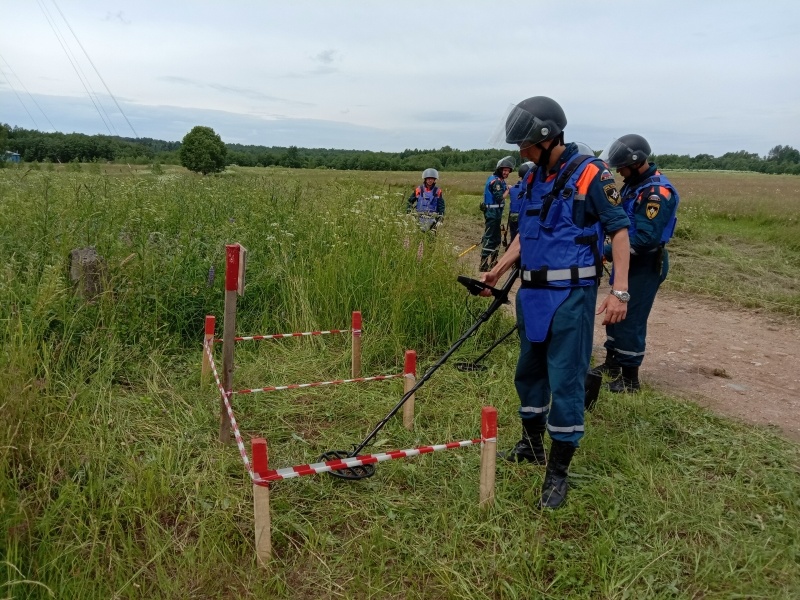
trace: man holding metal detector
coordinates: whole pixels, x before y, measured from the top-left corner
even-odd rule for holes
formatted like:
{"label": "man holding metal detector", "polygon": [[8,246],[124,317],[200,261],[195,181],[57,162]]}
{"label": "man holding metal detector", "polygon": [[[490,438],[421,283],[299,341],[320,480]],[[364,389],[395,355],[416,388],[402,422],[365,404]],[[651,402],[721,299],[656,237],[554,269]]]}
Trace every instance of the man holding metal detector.
{"label": "man holding metal detector", "polygon": [[423,171],[422,176],[423,180],[422,185],[416,187],[407,200],[407,206],[406,213],[410,213],[414,208],[419,217],[419,223],[422,230],[435,232],[437,228],[441,223],[445,212],[445,202],[442,191],[436,184],[439,177],[438,171],[432,167]]}
{"label": "man holding metal detector", "polygon": [[[596,314],[604,313],[603,324],[617,323],[625,319],[628,299],[629,222],[611,173],[603,161],[579,152],[575,143],[565,144],[563,132],[568,120],[559,104],[545,96],[530,97],[511,107],[500,125],[498,141],[518,145],[522,159],[532,161],[538,167],[529,171],[519,222],[519,233],[501,259],[480,280],[493,287],[503,273],[520,262],[521,286],[516,297],[516,310],[520,339],[520,354],[515,376],[523,429],[522,438],[504,458],[516,462],[525,461],[547,465],[539,507],[558,508],[566,500],[568,467],[584,433],[585,381],[590,363],[598,284],[602,271],[603,236],[610,235],[615,268],[615,284],[610,295],[603,300]],[[544,449],[545,429],[552,439],[549,462]]]}

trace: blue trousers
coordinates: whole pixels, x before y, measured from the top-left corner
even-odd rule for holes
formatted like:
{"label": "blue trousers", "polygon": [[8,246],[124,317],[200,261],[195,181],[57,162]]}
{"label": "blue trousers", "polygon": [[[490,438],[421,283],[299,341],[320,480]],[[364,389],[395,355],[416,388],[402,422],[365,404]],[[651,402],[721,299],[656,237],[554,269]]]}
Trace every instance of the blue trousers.
{"label": "blue trousers", "polygon": [[545,342],[531,343],[526,337],[523,312],[517,295],[517,318],[520,340],[520,354],[515,375],[515,386],[520,399],[519,415],[523,419],[542,419],[547,421],[547,429],[551,439],[577,446],[584,433],[585,376],[589,368],[593,341],[593,331],[597,290],[596,286],[574,287],[565,301],[559,306],[553,318]]}
{"label": "blue trousers", "polygon": [[643,361],[646,345],[647,323],[659,287],[666,278],[669,268],[668,252],[664,248],[660,269],[655,263],[655,255],[645,255],[641,257],[632,256],[628,279],[631,298],[628,304],[626,317],[623,321],[606,326],[607,339],[604,345],[609,354],[622,367],[639,367]]}
{"label": "blue trousers", "polygon": [[481,263],[482,267],[488,266],[490,269],[497,260],[501,238],[501,224],[503,212],[503,208],[489,208],[484,212],[485,220],[485,231],[481,241],[482,245],[481,256]]}

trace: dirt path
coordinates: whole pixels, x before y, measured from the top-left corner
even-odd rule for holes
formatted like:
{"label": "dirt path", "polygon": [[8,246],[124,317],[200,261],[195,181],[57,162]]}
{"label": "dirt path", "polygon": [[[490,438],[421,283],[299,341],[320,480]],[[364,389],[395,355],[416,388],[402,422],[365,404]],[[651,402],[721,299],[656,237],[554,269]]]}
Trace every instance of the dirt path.
{"label": "dirt path", "polygon": [[[689,399],[721,415],[759,426],[774,427],[789,439],[800,442],[800,328],[779,317],[752,310],[738,309],[727,304],[662,290],[658,295],[648,323],[647,353],[639,375],[646,385],[670,395]],[[599,317],[595,322],[594,353],[597,362],[603,362],[605,330]],[[478,252],[471,252],[461,261],[477,274]],[[608,284],[603,284],[597,301],[602,300],[608,290]]]}
{"label": "dirt path", "polygon": [[[693,400],[719,414],[753,424],[778,428],[787,438],[800,442],[800,371],[797,366],[800,355],[800,329],[779,318],[673,292],[660,291],[648,323],[647,353],[639,375],[646,384],[656,389]],[[605,331],[598,318],[595,327],[595,355],[601,362],[605,355],[604,347]]]}

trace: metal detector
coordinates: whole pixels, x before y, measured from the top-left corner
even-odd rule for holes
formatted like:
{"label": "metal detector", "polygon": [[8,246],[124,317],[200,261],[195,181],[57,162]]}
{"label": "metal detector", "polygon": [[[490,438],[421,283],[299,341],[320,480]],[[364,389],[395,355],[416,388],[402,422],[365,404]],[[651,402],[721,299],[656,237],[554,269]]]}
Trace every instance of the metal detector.
{"label": "metal detector", "polygon": [[472,362],[461,362],[455,363],[455,367],[462,372],[467,372],[484,371],[488,369],[485,365],[480,364],[483,359],[487,356],[499,345],[515,332],[519,326],[515,325],[509,331],[497,340],[482,354]]}
{"label": "metal detector", "polygon": [[[321,461],[341,460],[347,458],[355,458],[373,440],[378,433],[399,410],[404,404],[451,356],[458,348],[478,330],[480,326],[490,318],[503,304],[507,303],[510,291],[519,273],[519,269],[515,265],[501,288],[496,288],[474,279],[464,276],[458,276],[458,282],[465,286],[471,295],[477,295],[484,290],[489,290],[494,299],[487,309],[479,315],[473,325],[467,330],[462,335],[435,364],[431,366],[410,390],[406,392],[394,408],[375,427],[360,444],[354,445],[354,449],[350,452],[342,450],[333,450],[323,453],[320,457]],[[369,464],[328,471],[329,475],[346,480],[357,480],[371,477],[375,472],[375,464]]]}

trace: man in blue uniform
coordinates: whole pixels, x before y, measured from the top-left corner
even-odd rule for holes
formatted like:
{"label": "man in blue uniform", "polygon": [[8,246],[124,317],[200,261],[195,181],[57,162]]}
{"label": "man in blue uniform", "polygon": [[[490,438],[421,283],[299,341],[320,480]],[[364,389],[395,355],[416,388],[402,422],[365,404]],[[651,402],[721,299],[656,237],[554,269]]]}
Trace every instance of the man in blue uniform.
{"label": "man in blue uniform", "polygon": [[525,176],[533,165],[532,161],[522,163],[518,170],[519,180],[515,185],[509,188],[509,209],[508,224],[509,238],[512,242],[518,231],[519,213],[525,191]]}
{"label": "man in blue uniform", "polygon": [[485,230],[482,240],[480,271],[484,272],[489,271],[497,261],[501,239],[501,227],[503,211],[506,197],[510,194],[506,180],[514,166],[514,160],[510,155],[499,160],[494,171],[487,179],[484,190],[484,197],[481,207],[485,217]]}
{"label": "man in blue uniform", "polygon": [[[665,246],[672,236],[676,227],[679,196],[674,186],[648,159],[652,151],[646,139],[636,133],[619,137],[600,156],[623,177],[622,204],[631,222],[629,229],[630,255],[628,282],[631,295],[626,320],[606,325],[606,360],[594,371],[613,375],[608,389],[617,393],[640,390],[638,372],[645,354],[647,321],[660,285],[667,276],[669,265],[668,253]],[[606,258],[611,259],[611,248],[606,247]],[[612,271],[612,285],[616,274]]]}
{"label": "man in blue uniform", "polygon": [[420,227],[424,231],[435,230],[442,221],[445,210],[445,202],[442,191],[436,184],[439,177],[438,171],[433,168],[427,168],[422,175],[423,181],[422,185],[416,187],[408,199],[406,213],[410,213],[414,208],[419,216]]}
{"label": "man in blue uniform", "polygon": [[[616,284],[611,294],[603,300],[597,314],[605,313],[603,324],[616,323],[625,318],[627,306],[628,221],[612,176],[605,163],[592,156],[580,154],[575,144],[565,144],[563,131],[568,121],[561,107],[549,97],[537,96],[522,101],[513,107],[504,122],[505,142],[519,145],[521,158],[533,161],[537,167],[526,174],[527,187],[520,214],[519,234],[492,270],[483,276],[483,282],[493,286],[502,274],[519,260],[522,282],[515,301],[520,337],[520,354],[515,376],[515,384],[521,403],[519,411],[523,426],[523,436],[512,451],[503,456],[509,460],[547,464],[540,502],[540,507],[557,508],[566,500],[568,467],[584,431],[585,378],[591,356],[598,283],[602,269],[602,244],[605,234],[610,235],[617,269]],[[542,444],[545,428],[553,440],[548,461]]]}

